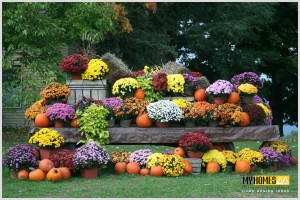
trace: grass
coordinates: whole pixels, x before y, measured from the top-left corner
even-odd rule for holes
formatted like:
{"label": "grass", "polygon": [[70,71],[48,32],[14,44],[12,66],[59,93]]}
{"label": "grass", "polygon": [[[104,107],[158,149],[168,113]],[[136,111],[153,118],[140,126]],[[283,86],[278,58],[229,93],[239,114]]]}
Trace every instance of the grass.
{"label": "grass", "polygon": [[[281,168],[278,172],[273,172],[263,169],[248,174],[249,176],[258,175],[289,175],[291,179],[290,186],[268,186],[262,187],[242,184],[243,176],[235,173],[228,174],[220,173],[211,175],[203,173],[199,176],[164,177],[140,176],[136,176],[127,174],[121,175],[115,175],[113,168],[113,164],[109,163],[105,169],[100,169],[98,178],[90,180],[77,177],[73,177],[69,180],[55,183],[44,181],[40,182],[20,181],[10,178],[9,173],[7,168],[2,168],[2,197],[5,198],[208,198],[206,197],[215,198],[261,198],[265,197],[272,198],[294,198],[298,197],[298,166],[293,166],[289,168]],[[2,136],[2,152],[5,153],[9,147],[22,143],[27,143],[27,134],[26,130],[20,130],[16,131],[5,131]],[[173,150],[173,147],[149,145],[109,145],[107,148],[109,152],[126,150],[133,151],[142,148],[149,148],[156,152],[168,151]],[[298,144],[297,135],[282,138],[287,145],[291,146],[292,150],[293,156],[298,157]],[[262,142],[235,142],[236,152],[246,147],[257,150]],[[283,191],[278,192],[278,189]]]}

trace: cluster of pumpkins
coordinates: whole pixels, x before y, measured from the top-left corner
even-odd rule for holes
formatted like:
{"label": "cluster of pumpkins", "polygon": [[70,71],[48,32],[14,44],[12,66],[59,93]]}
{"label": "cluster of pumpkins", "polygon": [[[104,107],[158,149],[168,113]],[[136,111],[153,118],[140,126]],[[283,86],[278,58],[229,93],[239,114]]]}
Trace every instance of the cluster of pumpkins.
{"label": "cluster of pumpkins", "polygon": [[65,167],[63,167],[55,168],[53,163],[51,160],[47,159],[44,159],[39,162],[39,168],[37,169],[32,170],[34,171],[29,172],[26,170],[20,170],[18,173],[18,179],[20,180],[24,180],[28,179],[32,181],[41,181],[45,179],[49,181],[54,181],[67,180],[71,178],[71,172],[69,168]]}

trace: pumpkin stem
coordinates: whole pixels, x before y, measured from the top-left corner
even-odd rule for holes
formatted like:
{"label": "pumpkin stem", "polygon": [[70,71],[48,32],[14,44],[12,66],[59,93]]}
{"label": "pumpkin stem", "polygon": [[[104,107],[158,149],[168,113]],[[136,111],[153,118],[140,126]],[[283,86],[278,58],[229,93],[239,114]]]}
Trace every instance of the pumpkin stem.
{"label": "pumpkin stem", "polygon": [[34,171],[36,169],[32,167],[29,167],[29,168],[30,171]]}

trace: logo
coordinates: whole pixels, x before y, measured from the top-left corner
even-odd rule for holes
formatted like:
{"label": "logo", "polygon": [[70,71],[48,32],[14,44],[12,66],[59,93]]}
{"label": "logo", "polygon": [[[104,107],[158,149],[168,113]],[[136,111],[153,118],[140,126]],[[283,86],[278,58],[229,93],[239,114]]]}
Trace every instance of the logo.
{"label": "logo", "polygon": [[290,185],[290,176],[246,176],[248,177],[243,177],[243,184],[252,184],[256,186],[268,185],[272,186],[276,185],[277,186],[281,186]]}

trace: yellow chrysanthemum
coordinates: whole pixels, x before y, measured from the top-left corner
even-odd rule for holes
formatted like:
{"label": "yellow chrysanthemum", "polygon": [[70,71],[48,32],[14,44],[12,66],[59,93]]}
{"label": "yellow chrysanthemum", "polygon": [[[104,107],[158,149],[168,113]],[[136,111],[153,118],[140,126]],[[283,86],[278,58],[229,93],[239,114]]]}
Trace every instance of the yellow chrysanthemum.
{"label": "yellow chrysanthemum", "polygon": [[249,148],[245,148],[241,150],[236,154],[237,156],[237,161],[241,160],[245,160],[249,162],[250,165],[253,165],[258,163],[263,162],[263,156],[260,152],[252,150]]}
{"label": "yellow chrysanthemum", "polygon": [[257,105],[259,105],[264,111],[267,117],[271,114],[271,112],[265,105],[261,103],[257,103]]}
{"label": "yellow chrysanthemum", "polygon": [[109,70],[109,68],[107,64],[100,59],[91,59],[88,64],[88,68],[82,74],[82,79],[85,80],[101,80],[104,76]]}
{"label": "yellow chrysanthemum", "polygon": [[64,138],[55,130],[47,128],[43,128],[37,132],[32,136],[30,137],[29,142],[29,143],[33,144],[37,144],[40,147],[48,147],[57,148],[61,146],[64,142]]}
{"label": "yellow chrysanthemum", "polygon": [[167,81],[168,85],[167,90],[169,92],[171,91],[175,93],[182,93],[184,92],[184,88],[185,80],[183,76],[184,75],[178,74],[169,74],[171,75],[167,75]]}
{"label": "yellow chrysanthemum", "polygon": [[137,80],[133,78],[122,78],[118,80],[114,83],[112,90],[112,93],[115,95],[123,96],[127,93],[129,92],[133,92],[135,89],[139,88],[139,86]]}
{"label": "yellow chrysanthemum", "polygon": [[178,107],[182,108],[186,107],[192,103],[181,98],[177,99],[172,100],[172,102],[174,102]]}
{"label": "yellow chrysanthemum", "polygon": [[223,171],[225,170],[227,165],[227,161],[225,155],[221,152],[217,150],[209,150],[209,151],[203,154],[202,161],[202,165],[205,166],[206,166],[207,163],[214,160],[218,163],[223,170]]}
{"label": "yellow chrysanthemum", "polygon": [[258,90],[254,85],[246,83],[247,84],[242,84],[238,87],[238,91],[240,95],[244,94],[251,95],[257,94]]}

